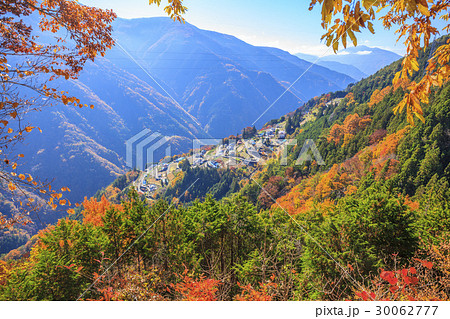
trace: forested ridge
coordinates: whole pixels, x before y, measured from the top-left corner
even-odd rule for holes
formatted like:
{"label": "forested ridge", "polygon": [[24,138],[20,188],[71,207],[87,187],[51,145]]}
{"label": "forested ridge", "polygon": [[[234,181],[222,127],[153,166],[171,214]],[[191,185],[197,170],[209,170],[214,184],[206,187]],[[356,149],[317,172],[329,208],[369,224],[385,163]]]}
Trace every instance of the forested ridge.
{"label": "forested ridge", "polygon": [[[28,247],[12,251],[0,261],[0,300],[195,300],[448,300],[450,292],[450,206],[450,87],[449,83],[431,92],[429,105],[423,107],[425,121],[409,125],[406,113],[394,114],[392,110],[403,98],[407,83],[391,84],[395,74],[402,66],[398,61],[343,91],[322,95],[311,100],[295,112],[284,117],[288,137],[298,139],[297,146],[291,146],[286,167],[276,158],[251,173],[227,170],[188,169],[163,197],[149,206],[129,185],[134,178],[132,171],[94,197],[85,200],[80,208],[68,211],[70,216],[43,230],[28,243]],[[322,167],[314,160],[296,166],[303,142],[313,139],[325,163]],[[419,56],[419,70],[424,70],[432,49],[447,41],[443,38]],[[193,192],[183,193],[197,179],[203,180]],[[423,74],[419,71],[414,76],[418,80]]]}

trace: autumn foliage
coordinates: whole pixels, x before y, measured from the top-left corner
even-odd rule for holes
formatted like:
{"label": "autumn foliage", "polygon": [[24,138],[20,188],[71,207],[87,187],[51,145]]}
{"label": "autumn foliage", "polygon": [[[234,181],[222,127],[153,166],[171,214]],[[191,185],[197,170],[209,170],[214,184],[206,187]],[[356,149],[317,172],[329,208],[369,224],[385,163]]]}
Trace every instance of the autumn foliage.
{"label": "autumn foliage", "polygon": [[394,270],[390,270],[380,269],[379,277],[374,279],[371,285],[365,290],[356,291],[356,298],[360,300],[409,301],[414,301],[418,300],[427,301],[449,300],[449,271],[450,261],[448,256],[449,248],[449,244],[444,242],[437,246],[431,246],[428,251],[423,252],[427,259],[413,258],[410,267]]}
{"label": "autumn foliage", "polygon": [[[26,135],[34,130],[40,130],[34,125],[24,121],[25,115],[32,111],[37,111],[54,103],[82,107],[88,106],[68,92],[57,89],[53,84],[56,79],[76,79],[87,60],[93,60],[99,55],[103,55],[114,43],[111,34],[112,30],[111,23],[116,16],[112,11],[99,9],[83,5],[76,1],[68,0],[27,0],[11,1],[0,1],[0,69],[0,144],[0,176],[2,189],[8,190],[22,209],[22,213],[7,217],[0,213],[0,228],[9,227],[16,223],[28,223],[30,218],[23,218],[31,211],[36,211],[42,207],[54,209],[59,205],[70,205],[68,201],[61,198],[63,190],[53,190],[49,182],[36,180],[29,174],[18,172],[18,162],[24,155],[14,154],[10,151],[16,143],[23,141]],[[46,36],[53,40],[41,40]],[[36,21],[35,23],[25,21]]]}
{"label": "autumn foliage", "polygon": [[116,204],[112,204],[107,200],[105,196],[103,196],[99,202],[94,198],[89,199],[89,201],[86,197],[82,204],[84,209],[82,212],[83,216],[83,222],[91,224],[95,226],[103,226],[103,219],[108,209],[115,209],[123,212],[123,206]]}
{"label": "autumn foliage", "polygon": [[[420,48],[429,46],[433,36],[440,34],[447,34],[450,28],[448,11],[450,7],[450,0],[382,0],[378,1],[360,0],[311,0],[310,5],[310,11],[317,5],[321,5],[322,25],[326,32],[321,38],[326,40],[326,44],[331,47],[337,52],[341,43],[346,48],[348,38],[356,47],[357,43],[356,34],[367,28],[371,33],[375,33],[373,22],[378,19],[382,21],[384,28],[389,30],[393,29],[398,35],[398,41],[404,40],[407,52],[402,62],[402,69],[398,71],[392,83],[394,87],[408,83],[406,92],[402,100],[394,109],[394,113],[401,112],[406,109],[408,122],[414,124],[414,115],[424,122],[424,118],[421,103],[429,104],[429,96],[433,87],[440,87],[447,81],[450,75],[450,69],[448,64],[450,59],[450,40],[430,54],[424,75],[419,81],[411,81],[411,79],[419,69],[418,59]],[[444,21],[442,27],[437,21]]]}
{"label": "autumn foliage", "polygon": [[391,86],[387,86],[381,90],[376,89],[372,94],[370,100],[368,104],[371,108],[373,106],[376,104],[381,102],[387,94],[391,92]]}
{"label": "autumn foliage", "polygon": [[272,276],[270,282],[260,284],[259,289],[254,289],[251,284],[243,285],[242,286],[239,282],[238,285],[242,290],[241,293],[235,296],[236,301],[273,301],[273,295],[277,288],[277,284],[273,282],[275,276]]}
{"label": "autumn foliage", "polygon": [[346,117],[342,125],[338,124],[334,124],[331,129],[328,135],[327,139],[329,142],[333,142],[336,144],[340,144],[343,140],[343,145],[347,144],[357,133],[363,130],[366,126],[370,124],[371,120],[368,116],[361,117],[356,113]]}
{"label": "autumn foliage", "polygon": [[[408,129],[402,129],[396,133],[388,135],[380,141],[364,149],[351,158],[340,164],[335,164],[326,172],[303,180],[285,195],[279,198],[277,202],[291,214],[295,214],[304,213],[319,203],[324,208],[332,208],[336,199],[352,194],[356,191],[358,182],[365,176],[366,172],[373,172],[378,178],[383,171],[383,178],[387,178],[393,175],[396,171],[396,163],[395,154],[400,141]],[[350,116],[350,119],[354,119],[353,123],[359,123],[363,119],[358,116]],[[271,184],[268,187],[269,190],[275,189]],[[332,127],[343,127],[340,125],[336,124]],[[346,124],[352,123],[349,119]]]}
{"label": "autumn foliage", "polygon": [[[192,169],[183,171],[172,185],[173,195],[149,202],[131,186],[137,172],[130,172],[103,190],[101,199],[84,199],[83,207],[42,230],[21,250],[12,251],[0,264],[0,300],[193,300],[199,301],[228,300],[251,301],[289,300],[448,300],[450,295],[450,248],[448,231],[450,227],[450,148],[445,134],[450,130],[450,86],[436,90],[424,124],[409,126],[413,114],[421,118],[420,102],[425,102],[426,92],[446,81],[448,42],[436,50],[425,72],[426,80],[411,81],[417,67],[414,55],[421,38],[434,34],[429,20],[448,8],[448,1],[341,1],[315,0],[311,4],[321,4],[326,42],[335,49],[348,38],[356,44],[355,33],[366,26],[371,31],[377,8],[384,8],[383,23],[399,25],[401,35],[407,35],[408,55],[403,61],[403,69],[391,85],[395,65],[341,92],[325,94],[309,101],[310,113],[301,108],[289,116],[290,135],[300,141],[314,138],[325,162],[322,166],[315,161],[285,167],[276,159],[267,160],[263,168],[257,167],[247,182],[236,174],[211,186],[228,190],[232,182],[237,185],[233,192],[198,194],[189,189],[190,202],[184,205],[181,196],[186,190],[178,186],[192,177]],[[32,68],[48,77],[37,92],[72,106],[85,106],[64,92],[54,92],[48,83],[56,77],[74,79],[84,63],[112,45],[109,26],[113,13],[84,7],[74,1],[48,1],[38,8],[34,1],[19,1],[22,11],[16,11],[12,1],[2,3],[5,12],[11,11],[11,20],[0,21],[5,39],[4,47],[14,48],[20,41],[14,37],[8,38],[8,27],[27,41],[32,41],[23,22],[11,23],[25,13],[42,15],[41,30],[59,36],[54,31],[66,29],[73,37],[48,57],[46,64],[55,62],[53,69],[37,64]],[[43,187],[29,175],[15,172],[17,163],[7,161],[4,165],[12,165],[6,175],[12,179],[3,185],[12,192],[21,190],[16,180],[41,188],[41,195],[48,195],[43,205],[69,205],[60,193],[69,189],[53,190],[49,184]],[[400,101],[401,97],[394,91],[400,87],[407,92],[407,119],[393,116],[388,101]],[[28,102],[16,100],[17,104],[3,103],[4,121],[18,120],[22,114],[18,110]],[[185,10],[180,1],[169,1],[165,12],[180,21]],[[8,77],[15,73],[17,79],[26,79],[29,74],[10,68]],[[68,16],[58,10],[67,5],[72,15]],[[0,134],[14,134],[5,128],[9,123],[1,122],[5,129]],[[11,222],[3,217],[2,226]],[[299,150],[293,146],[292,158]],[[341,20],[332,20],[335,15],[341,15]]]}
{"label": "autumn foliage", "polygon": [[187,268],[183,274],[181,282],[172,285],[172,286],[176,293],[180,294],[180,299],[184,301],[217,301],[216,293],[220,284],[220,281],[213,279],[207,279],[202,276],[197,280],[188,275]]}

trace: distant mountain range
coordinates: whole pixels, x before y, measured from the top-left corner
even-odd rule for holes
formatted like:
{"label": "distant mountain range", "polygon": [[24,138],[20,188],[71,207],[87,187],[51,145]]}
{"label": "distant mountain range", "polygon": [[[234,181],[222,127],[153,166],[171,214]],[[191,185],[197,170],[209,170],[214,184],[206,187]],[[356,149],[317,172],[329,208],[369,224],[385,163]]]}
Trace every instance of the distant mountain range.
{"label": "distant mountain range", "polygon": [[294,55],[302,59],[325,67],[330,69],[350,76],[355,79],[359,80],[373,74],[382,68],[401,58],[401,56],[393,52],[378,48],[373,48],[365,46],[358,46],[342,50],[337,54],[329,55],[322,57],[300,53]]}
{"label": "distant mountain range", "polygon": [[[167,18],[119,20],[115,24],[115,37],[120,45],[106,55],[112,62],[155,87],[155,83],[136,63],[144,67],[180,104],[183,108],[196,118],[210,135],[220,137],[240,132],[243,127],[250,125],[294,82],[310,67],[312,68],[293,85],[291,92],[287,93],[255,124],[261,126],[269,120],[287,113],[299,106],[310,98],[335,89],[342,89],[355,80],[349,76],[318,66],[314,66],[284,51],[278,49],[252,46],[232,36],[210,31],[201,30],[192,25],[175,23]],[[136,61],[131,60],[128,54],[132,56]]]}
{"label": "distant mountain range", "polygon": [[310,98],[326,92],[339,90],[356,81],[352,77],[306,61],[279,49],[252,46],[232,36],[199,29],[193,25],[176,23],[168,18],[118,19],[114,24],[114,36],[117,40],[117,45],[106,56],[86,65],[79,79],[70,82],[62,81],[59,88],[67,90],[87,104],[95,104],[95,109],[77,109],[65,106],[56,106],[34,114],[25,120],[42,128],[44,134],[32,132],[29,139],[20,149],[26,156],[25,168],[35,175],[44,178],[55,178],[55,186],[67,186],[73,189],[69,199],[76,201],[93,194],[125,170],[125,141],[146,128],[171,137],[172,153],[190,150],[192,137],[212,137],[219,138],[238,133],[245,127],[254,124],[259,128],[269,120],[295,110]]}

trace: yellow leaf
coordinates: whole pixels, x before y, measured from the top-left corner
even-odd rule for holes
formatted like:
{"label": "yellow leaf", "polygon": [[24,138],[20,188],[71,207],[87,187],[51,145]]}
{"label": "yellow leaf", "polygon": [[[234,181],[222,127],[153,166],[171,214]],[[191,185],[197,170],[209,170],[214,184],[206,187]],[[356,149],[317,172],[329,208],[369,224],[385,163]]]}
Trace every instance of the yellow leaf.
{"label": "yellow leaf", "polygon": [[348,29],[347,32],[355,47],[357,46],[357,40],[355,35],[351,29]]}
{"label": "yellow leaf", "polygon": [[406,100],[404,98],[394,109],[394,114],[401,113],[406,104]]}
{"label": "yellow leaf", "polygon": [[334,0],[325,0],[323,1],[322,10],[322,21],[326,22],[324,23],[328,23],[331,21],[334,4]]}
{"label": "yellow leaf", "polygon": [[380,0],[363,0],[362,3],[365,9],[368,10],[377,2]]}
{"label": "yellow leaf", "polygon": [[337,52],[339,47],[339,41],[335,41],[333,44],[333,48],[334,52]]}
{"label": "yellow leaf", "polygon": [[329,46],[332,44],[333,38],[334,37],[329,36],[327,39],[326,45]]}
{"label": "yellow leaf", "polygon": [[16,186],[11,182],[10,181],[8,187],[10,191],[12,191],[16,190]]}
{"label": "yellow leaf", "polygon": [[419,3],[418,6],[418,10],[419,8],[420,13],[428,17],[430,16],[430,13],[427,6],[425,6]]}
{"label": "yellow leaf", "polygon": [[414,125],[414,120],[412,115],[409,111],[407,114],[407,120],[409,124]]}
{"label": "yellow leaf", "polygon": [[400,78],[401,74],[400,70],[399,72],[396,73],[394,78],[392,82],[395,87]]}
{"label": "yellow leaf", "polygon": [[373,34],[375,34],[374,28],[373,27],[373,23],[372,22],[368,22],[368,27],[369,31]]}
{"label": "yellow leaf", "polygon": [[418,112],[414,112],[414,116],[415,114],[417,118],[418,117],[423,123],[425,123],[425,119],[422,114],[421,114]]}
{"label": "yellow leaf", "polygon": [[347,40],[345,32],[342,37],[342,43],[345,49],[346,47],[347,49]]}
{"label": "yellow leaf", "polygon": [[419,65],[416,59],[415,58],[410,60],[411,64],[411,68],[412,67],[414,71],[418,71],[419,69]]}

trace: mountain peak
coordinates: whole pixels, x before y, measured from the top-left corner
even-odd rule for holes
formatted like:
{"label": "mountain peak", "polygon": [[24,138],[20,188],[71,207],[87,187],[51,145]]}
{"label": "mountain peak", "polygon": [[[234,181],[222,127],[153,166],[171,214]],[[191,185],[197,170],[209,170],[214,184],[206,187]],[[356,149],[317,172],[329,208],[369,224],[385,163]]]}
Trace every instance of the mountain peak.
{"label": "mountain peak", "polygon": [[[372,75],[380,69],[401,58],[401,56],[393,52],[383,49],[375,47],[371,47],[364,45],[360,45],[356,47],[350,47],[344,50],[340,50],[337,54],[333,54],[319,58],[315,56],[299,53],[295,55],[308,61],[320,59],[316,63],[334,69],[333,65],[325,62],[330,62],[343,64],[353,68],[356,68],[366,75]],[[362,78],[353,72],[351,76],[355,76],[356,80]],[[343,73],[342,67],[335,69]]]}

